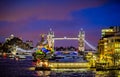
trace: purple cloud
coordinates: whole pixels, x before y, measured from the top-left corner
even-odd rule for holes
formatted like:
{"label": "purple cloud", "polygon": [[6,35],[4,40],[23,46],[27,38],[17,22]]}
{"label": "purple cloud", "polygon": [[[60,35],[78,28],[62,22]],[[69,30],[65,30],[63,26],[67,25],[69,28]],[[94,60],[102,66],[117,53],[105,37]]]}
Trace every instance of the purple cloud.
{"label": "purple cloud", "polygon": [[[90,1],[86,0],[62,0],[57,2],[54,0],[51,1],[47,0],[44,1],[40,0],[41,1],[36,1],[32,3],[31,3],[27,1],[23,1],[23,3],[21,0],[20,4],[18,0],[18,3],[16,0],[16,5],[14,1],[13,4],[13,6],[11,2],[9,3],[11,4],[7,3],[6,5],[1,5],[0,10],[1,10],[0,15],[0,20],[3,21],[13,21],[26,20],[33,18],[40,20],[67,20],[72,19],[70,15],[71,12],[77,10],[85,9],[88,8],[97,7],[105,3],[105,1],[97,0],[98,1],[94,0]],[[25,4],[26,2],[26,6]],[[6,8],[3,8],[4,7]]]}

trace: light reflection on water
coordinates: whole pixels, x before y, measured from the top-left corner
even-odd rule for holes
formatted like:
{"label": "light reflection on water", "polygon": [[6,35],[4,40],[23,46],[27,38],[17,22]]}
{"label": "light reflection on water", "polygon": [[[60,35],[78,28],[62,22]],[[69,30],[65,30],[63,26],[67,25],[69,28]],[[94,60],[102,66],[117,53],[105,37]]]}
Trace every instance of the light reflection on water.
{"label": "light reflection on water", "polygon": [[97,71],[94,69],[81,69],[77,70],[73,69],[74,70],[68,69],[63,69],[65,70],[61,69],[56,69],[49,71],[35,71],[35,63],[31,61],[33,60],[19,60],[4,58],[0,58],[0,77],[120,77],[120,72],[119,70],[109,71]]}

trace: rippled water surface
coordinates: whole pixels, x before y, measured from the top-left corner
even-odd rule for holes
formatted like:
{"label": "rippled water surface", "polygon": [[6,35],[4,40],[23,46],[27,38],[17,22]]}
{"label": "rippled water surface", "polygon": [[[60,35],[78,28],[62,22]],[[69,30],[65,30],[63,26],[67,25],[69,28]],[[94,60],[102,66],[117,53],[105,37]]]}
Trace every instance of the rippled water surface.
{"label": "rippled water surface", "polygon": [[35,64],[32,60],[28,59],[30,60],[18,60],[6,58],[0,58],[0,77],[120,77],[120,70],[104,71],[97,71],[94,69],[88,69],[82,68],[84,69],[80,69],[74,70],[76,69],[69,70],[71,69],[59,69],[58,71],[58,69],[50,71],[36,71],[34,70],[35,66]]}

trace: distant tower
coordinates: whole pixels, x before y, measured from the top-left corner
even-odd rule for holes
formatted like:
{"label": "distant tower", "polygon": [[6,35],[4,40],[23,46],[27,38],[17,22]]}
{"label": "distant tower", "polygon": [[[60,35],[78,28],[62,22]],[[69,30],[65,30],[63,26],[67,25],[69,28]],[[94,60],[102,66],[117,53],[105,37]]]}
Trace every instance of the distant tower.
{"label": "distant tower", "polygon": [[14,35],[12,33],[10,36],[10,39],[13,39],[14,37]]}
{"label": "distant tower", "polygon": [[47,36],[48,46],[52,48],[54,48],[54,33],[50,27],[50,30]]}
{"label": "distant tower", "polygon": [[85,33],[81,27],[81,31],[80,29],[78,37],[79,45],[78,47],[79,51],[84,51],[85,49],[85,42],[84,44],[85,37]]}
{"label": "distant tower", "polygon": [[40,44],[44,44],[43,43],[45,40],[44,34],[41,34],[40,37],[41,37]]}

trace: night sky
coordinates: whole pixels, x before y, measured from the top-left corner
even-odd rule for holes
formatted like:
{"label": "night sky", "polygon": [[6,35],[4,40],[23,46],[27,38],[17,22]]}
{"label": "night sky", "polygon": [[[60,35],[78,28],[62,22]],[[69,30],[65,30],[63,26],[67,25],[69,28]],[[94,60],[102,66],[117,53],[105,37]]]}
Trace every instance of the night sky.
{"label": "night sky", "polygon": [[[97,46],[97,43],[101,36],[101,29],[103,28],[107,28],[111,26],[119,26],[120,24],[120,1],[118,0],[0,0],[0,41],[4,41],[4,38],[10,36],[10,34],[13,34],[18,37],[22,37],[24,41],[27,40],[33,40],[35,44],[39,39],[40,41],[40,34],[43,33],[47,34],[47,33],[49,30],[49,28],[52,28],[55,33],[55,37],[65,37],[63,36],[70,37],[77,37],[78,33],[78,32],[82,27],[85,31],[86,35],[86,40],[90,43],[95,46]],[[57,46],[77,45],[76,42],[77,41],[56,41],[55,45]]]}

